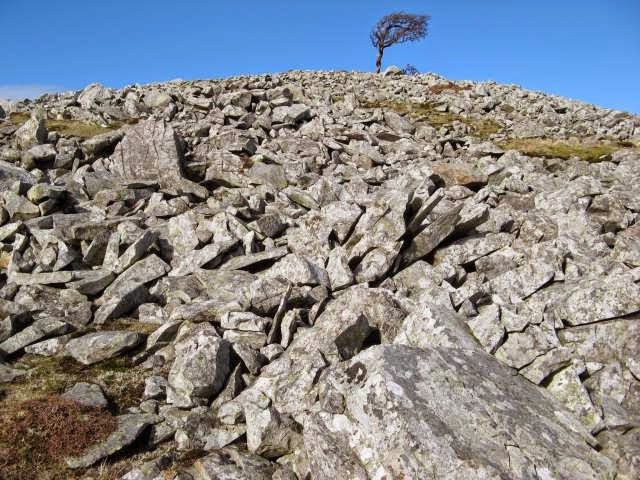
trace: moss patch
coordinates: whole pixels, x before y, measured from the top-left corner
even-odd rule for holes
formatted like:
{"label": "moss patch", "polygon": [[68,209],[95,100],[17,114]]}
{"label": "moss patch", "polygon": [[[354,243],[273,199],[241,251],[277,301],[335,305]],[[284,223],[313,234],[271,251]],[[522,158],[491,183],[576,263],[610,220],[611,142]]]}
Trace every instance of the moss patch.
{"label": "moss patch", "polygon": [[613,153],[624,148],[632,147],[629,143],[606,142],[581,142],[577,141],[565,142],[561,142],[548,139],[511,139],[497,144],[505,150],[516,150],[526,155],[535,157],[568,159],[572,157],[578,157],[584,161],[591,162],[597,162],[609,159]]}
{"label": "moss patch", "polygon": [[389,109],[401,114],[408,115],[415,123],[426,123],[435,128],[446,127],[451,127],[454,122],[460,122],[470,127],[474,136],[483,139],[487,139],[492,135],[501,131],[503,126],[496,122],[476,117],[469,117],[448,112],[442,112],[437,109],[438,104],[431,102],[403,102],[388,100],[373,102],[368,102],[365,100],[360,100],[361,105],[366,108],[376,108]]}

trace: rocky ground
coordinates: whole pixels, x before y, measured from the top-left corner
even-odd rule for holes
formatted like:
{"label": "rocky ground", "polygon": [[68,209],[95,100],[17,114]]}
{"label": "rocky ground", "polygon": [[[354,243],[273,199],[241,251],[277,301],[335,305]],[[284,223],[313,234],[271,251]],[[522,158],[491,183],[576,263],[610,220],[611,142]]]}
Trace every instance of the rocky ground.
{"label": "rocky ground", "polygon": [[96,84],[79,91],[0,106],[0,424],[0,476],[3,480],[77,478],[141,480],[278,479],[637,479],[640,472],[640,117],[496,83],[451,82],[435,75],[406,76],[392,68],[383,75],[340,72],[295,72],[212,81],[180,81],[112,90]]}

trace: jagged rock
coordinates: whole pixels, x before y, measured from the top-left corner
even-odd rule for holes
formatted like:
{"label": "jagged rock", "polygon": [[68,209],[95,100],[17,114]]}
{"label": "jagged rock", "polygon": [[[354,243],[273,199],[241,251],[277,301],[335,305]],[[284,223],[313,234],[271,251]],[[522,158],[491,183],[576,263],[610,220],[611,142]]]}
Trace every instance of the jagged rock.
{"label": "jagged rock", "polygon": [[427,349],[437,346],[455,348],[478,349],[478,345],[464,321],[456,312],[441,305],[425,302],[420,305],[406,317],[393,343],[414,346]]}
{"label": "jagged rock", "polygon": [[10,355],[48,336],[54,336],[66,333],[69,329],[69,325],[65,322],[52,318],[44,318],[37,320],[31,325],[22,330],[13,336],[0,343],[0,354],[5,355]]}
{"label": "jagged rock", "polygon": [[323,285],[328,287],[330,283],[327,272],[308,258],[299,254],[289,254],[274,264],[265,274],[269,277],[278,277],[283,278],[296,285]]}
{"label": "jagged rock", "polygon": [[432,223],[428,225],[412,239],[410,244],[401,254],[401,264],[405,267],[426,256],[454,231],[456,225],[460,219],[459,214],[462,208],[462,205],[454,208],[450,211],[439,217]]}
{"label": "jagged rock", "polygon": [[206,325],[176,344],[176,357],[168,377],[167,402],[179,407],[191,407],[201,399],[210,399],[222,389],[231,370],[230,359],[230,343],[220,338],[212,326]]}
{"label": "jagged rock", "polygon": [[346,250],[342,247],[335,247],[330,253],[326,268],[332,290],[336,291],[346,287],[352,284],[354,280],[354,276],[348,264],[348,255]]}
{"label": "jagged rock", "polygon": [[162,472],[171,466],[172,462],[171,458],[167,456],[162,456],[156,459],[148,461],[138,467],[131,470],[123,476],[121,480],[154,480],[161,477]]}
{"label": "jagged rock", "polygon": [[63,321],[78,328],[86,325],[92,318],[91,304],[86,297],[77,291],[70,288],[64,289],[60,289],[38,285],[20,287],[14,298],[15,302],[31,311],[40,311],[43,315]]}
{"label": "jagged rock", "polygon": [[[332,474],[342,476],[365,471],[369,476],[380,475],[419,477],[425,472],[431,472],[439,478],[457,478],[461,475],[473,478],[496,476],[524,478],[536,471],[545,471],[550,477],[607,478],[613,470],[611,462],[587,444],[595,442],[568,412],[528,382],[513,376],[484,352],[435,347],[425,351],[396,345],[374,347],[361,353],[345,364],[334,368],[326,378],[327,390],[341,394],[345,400],[344,413],[321,412],[316,418],[334,445],[342,445],[342,450],[306,451],[309,456],[326,455],[313,463],[332,464]],[[409,444],[414,446],[410,452],[405,447]]]}
{"label": "jagged rock", "polygon": [[613,275],[596,279],[587,279],[575,286],[571,290],[556,308],[556,314],[570,325],[580,325],[622,316],[636,312],[640,309],[640,288],[625,275]]}
{"label": "jagged rock", "polygon": [[65,345],[65,351],[77,361],[86,365],[90,365],[116,356],[139,345],[144,338],[140,333],[121,331],[100,331],[102,332],[90,333],[85,335],[71,340]]}
{"label": "jagged rock", "polygon": [[40,209],[25,198],[11,191],[3,191],[4,207],[9,214],[12,221],[23,221],[35,218],[40,216]]}
{"label": "jagged rock", "polygon": [[[13,113],[0,126],[0,266],[5,270],[0,290],[0,381],[9,400],[40,384],[40,377],[69,354],[88,364],[124,354],[113,377],[98,366],[95,380],[81,376],[97,367],[68,370],[68,387],[79,381],[99,382],[114,399],[113,411],[121,410],[119,394],[144,371],[145,391],[128,412],[158,412],[162,418],[140,442],[150,449],[213,450],[193,466],[191,451],[169,471],[152,463],[130,472],[134,479],[168,474],[186,478],[406,478],[637,478],[637,431],[640,425],[640,353],[638,231],[640,156],[629,144],[640,141],[640,117],[490,82],[450,82],[434,74],[402,76],[393,68],[387,76],[350,72],[299,72],[109,88],[94,83],[82,91],[48,95],[2,108]],[[104,127],[104,133],[86,139],[54,122]],[[549,144],[567,150],[569,159],[547,158]],[[587,429],[596,434],[615,471],[604,461]],[[432,113],[447,119],[447,125],[427,125]],[[526,155],[519,151],[517,138],[526,138]],[[42,118],[55,130],[47,133]]]}
{"label": "jagged rock", "polygon": [[[224,478],[249,478],[253,480],[266,480],[277,479],[280,472],[287,471],[286,468],[265,459],[257,455],[231,447],[227,447],[219,451],[213,452],[198,460],[194,464],[194,471],[197,480],[212,480]],[[285,477],[280,477],[284,480],[289,478]]]}
{"label": "jagged rock", "polygon": [[26,150],[35,145],[42,144],[47,140],[47,131],[43,119],[32,116],[29,120],[20,127],[14,134],[18,145],[21,149]]}
{"label": "jagged rock", "polygon": [[109,456],[134,442],[147,427],[160,421],[161,417],[150,414],[125,414],[117,417],[117,429],[104,441],[87,449],[82,455],[75,457],[68,457],[64,459],[66,463],[71,469],[85,468],[94,464],[100,460]]}
{"label": "jagged rock", "polygon": [[250,452],[260,455],[266,458],[277,458],[292,452],[298,447],[301,441],[301,426],[294,421],[289,415],[282,414],[272,407],[264,409],[249,404],[245,409],[245,416],[247,423],[247,446]]}

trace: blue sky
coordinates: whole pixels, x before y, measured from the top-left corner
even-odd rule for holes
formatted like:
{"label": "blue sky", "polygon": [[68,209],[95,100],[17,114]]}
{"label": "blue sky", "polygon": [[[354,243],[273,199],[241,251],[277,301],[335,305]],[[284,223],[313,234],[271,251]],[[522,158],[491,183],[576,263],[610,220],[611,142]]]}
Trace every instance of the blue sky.
{"label": "blue sky", "polygon": [[604,106],[640,113],[640,0],[440,0],[422,1],[250,0],[240,1],[204,0],[0,0],[2,51],[0,67],[0,97],[32,95],[51,90],[78,89],[94,81],[113,87],[173,79],[216,78],[245,73],[263,73],[295,69],[372,71],[375,57],[367,34],[380,16],[398,10],[432,15],[430,34],[423,42],[392,47],[385,52],[384,65],[413,63],[422,72],[432,71],[453,79],[494,80],[592,102]]}

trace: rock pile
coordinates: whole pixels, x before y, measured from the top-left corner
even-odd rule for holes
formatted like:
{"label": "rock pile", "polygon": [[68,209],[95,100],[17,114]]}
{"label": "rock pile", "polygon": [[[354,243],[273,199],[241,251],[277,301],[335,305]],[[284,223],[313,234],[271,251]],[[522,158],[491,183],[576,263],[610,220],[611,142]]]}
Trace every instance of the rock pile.
{"label": "rock pile", "polygon": [[[135,442],[158,455],[153,460],[133,465],[124,479],[469,478],[640,478],[640,187],[640,117],[494,83],[450,82],[435,75],[404,76],[335,72],[291,72],[286,74],[135,86],[113,91],[95,83],[83,90],[10,105],[0,129],[0,221],[1,261],[0,381],[9,392],[25,374],[23,356],[69,357],[86,366],[125,356],[131,371],[143,372],[146,384],[135,408],[113,406],[118,428],[106,441],[65,462],[72,469],[88,467]],[[103,408],[110,401],[89,377],[69,386],[66,398]],[[87,138],[53,129],[67,121],[102,126],[102,133]],[[531,147],[576,146],[576,155],[531,154]],[[201,453],[177,466],[171,462],[184,451]],[[589,148],[602,153],[585,162]]]}

